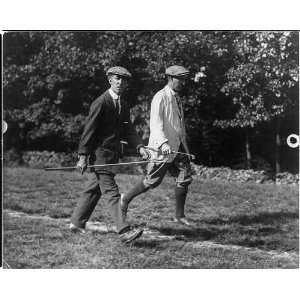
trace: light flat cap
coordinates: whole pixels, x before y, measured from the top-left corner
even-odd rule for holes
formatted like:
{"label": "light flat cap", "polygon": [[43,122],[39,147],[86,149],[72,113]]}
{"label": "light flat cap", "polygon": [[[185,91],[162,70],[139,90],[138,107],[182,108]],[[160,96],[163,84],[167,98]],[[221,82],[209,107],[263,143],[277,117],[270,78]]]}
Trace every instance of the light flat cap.
{"label": "light flat cap", "polygon": [[107,72],[107,75],[111,74],[114,75],[118,75],[122,77],[131,78],[132,76],[130,72],[125,68],[120,66],[115,66],[110,68],[109,68]]}
{"label": "light flat cap", "polygon": [[168,67],[165,72],[166,76],[167,75],[176,77],[185,76],[189,74],[189,71],[185,68],[182,66],[177,65],[173,65],[173,66]]}

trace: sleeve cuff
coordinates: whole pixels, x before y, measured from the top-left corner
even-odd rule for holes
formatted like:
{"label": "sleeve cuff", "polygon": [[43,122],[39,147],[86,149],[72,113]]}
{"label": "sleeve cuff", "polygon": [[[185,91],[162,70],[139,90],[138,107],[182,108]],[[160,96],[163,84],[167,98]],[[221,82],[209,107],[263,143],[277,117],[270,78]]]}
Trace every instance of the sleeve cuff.
{"label": "sleeve cuff", "polygon": [[157,148],[160,148],[164,143],[168,142],[168,139],[166,139],[159,141],[155,141],[155,144]]}
{"label": "sleeve cuff", "polygon": [[140,148],[144,147],[144,145],[143,144],[139,144],[138,146],[137,144],[136,150],[137,148],[137,153],[139,153]]}
{"label": "sleeve cuff", "polygon": [[85,147],[81,148],[78,150],[78,155],[89,155],[91,151],[89,151],[91,150]]}

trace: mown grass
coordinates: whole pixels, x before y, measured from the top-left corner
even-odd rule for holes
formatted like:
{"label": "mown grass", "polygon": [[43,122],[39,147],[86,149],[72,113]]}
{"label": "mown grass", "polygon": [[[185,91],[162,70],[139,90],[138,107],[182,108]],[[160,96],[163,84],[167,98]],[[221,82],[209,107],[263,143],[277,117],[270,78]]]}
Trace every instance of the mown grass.
{"label": "mown grass", "polygon": [[[186,214],[196,223],[196,228],[190,229],[171,223],[174,209],[173,189],[174,185],[172,178],[166,178],[158,188],[140,196],[130,205],[129,220],[135,223],[145,225],[166,235],[179,236],[177,240],[162,241],[142,238],[130,247],[121,244],[114,233],[89,233],[85,235],[75,235],[69,232],[65,223],[59,219],[69,217],[84,185],[84,177],[75,172],[47,172],[40,170],[21,168],[6,168],[4,172],[4,180],[3,207],[32,214],[47,215],[57,219],[57,221],[34,220],[23,218],[17,218],[4,214],[4,259],[12,268],[294,268],[298,267],[298,260],[290,260],[283,256],[273,256],[266,252],[256,252],[241,248],[200,248],[188,246],[203,241],[209,241],[226,245],[236,245],[269,251],[298,253],[298,186],[286,186],[247,184],[236,184],[221,182],[195,180],[191,186],[186,207]],[[99,203],[90,220],[111,222],[105,197]],[[131,175],[118,175],[116,179],[122,191],[126,190],[139,180],[138,176]]]}

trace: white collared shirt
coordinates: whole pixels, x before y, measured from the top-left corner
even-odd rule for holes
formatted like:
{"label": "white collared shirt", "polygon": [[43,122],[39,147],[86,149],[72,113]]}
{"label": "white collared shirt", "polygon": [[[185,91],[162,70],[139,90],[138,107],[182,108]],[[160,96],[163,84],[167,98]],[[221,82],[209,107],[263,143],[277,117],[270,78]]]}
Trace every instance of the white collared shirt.
{"label": "white collared shirt", "polygon": [[121,96],[117,95],[110,87],[109,92],[114,101],[113,102],[116,108],[116,101],[118,101],[119,107],[119,114],[121,110],[121,104],[120,97]]}
{"label": "white collared shirt", "polygon": [[[177,95],[167,84],[163,89],[156,93],[153,99],[151,104],[150,123],[150,134],[148,147],[158,149],[163,143],[168,142],[168,143],[173,151],[178,151],[179,147],[181,143],[185,143],[186,137],[186,132],[184,122],[184,118],[182,106],[180,101],[176,100]],[[170,155],[169,162],[175,158],[175,155]],[[154,158],[156,158],[154,151],[153,154]]]}

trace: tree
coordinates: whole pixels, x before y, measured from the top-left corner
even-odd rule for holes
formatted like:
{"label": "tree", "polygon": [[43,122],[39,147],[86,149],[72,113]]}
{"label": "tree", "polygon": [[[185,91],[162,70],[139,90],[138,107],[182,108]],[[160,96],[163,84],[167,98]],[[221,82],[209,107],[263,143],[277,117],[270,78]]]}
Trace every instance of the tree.
{"label": "tree", "polygon": [[[6,50],[4,75],[5,109],[10,111],[10,120],[17,125],[25,122],[21,112],[27,108],[35,109],[38,102],[43,109],[43,99],[47,99],[48,103],[55,107],[56,114],[71,121],[69,116],[86,115],[90,103],[107,88],[106,71],[111,65],[119,64],[129,68],[133,75],[133,83],[127,95],[133,107],[133,120],[140,132],[146,140],[149,134],[148,125],[150,102],[154,93],[164,85],[166,80],[164,73],[165,68],[172,64],[184,64],[192,73],[207,70],[209,80],[196,84],[191,81],[188,88],[192,91],[191,96],[185,96],[187,105],[185,106],[188,122],[187,126],[189,131],[201,133],[201,130],[193,130],[201,125],[199,115],[203,111],[201,116],[213,120],[209,113],[215,111],[209,108],[212,102],[205,101],[206,97],[214,100],[220,77],[218,66],[222,66],[222,55],[224,51],[215,46],[214,39],[219,38],[221,34],[197,32],[177,32],[167,31],[163,32],[123,31],[121,32],[92,32],[88,33],[74,32],[42,32],[7,34],[4,45]],[[47,138],[48,131],[37,126],[28,132],[23,132],[32,126],[29,124],[19,129],[21,139],[30,134],[33,146],[33,139],[38,136]],[[33,50],[25,52],[23,59],[17,60],[14,52],[10,50],[16,44]],[[56,120],[49,117],[47,121],[51,123],[52,128],[56,128]],[[57,132],[57,140],[65,137]],[[203,107],[199,110],[200,102]],[[18,113],[13,111],[20,108]],[[219,58],[218,62],[214,61]]]}
{"label": "tree", "polygon": [[253,128],[262,122],[269,122],[274,119],[277,121],[277,128],[276,137],[277,145],[276,172],[280,172],[279,157],[279,149],[280,144],[279,129],[281,117],[290,113],[293,109],[297,108],[298,102],[297,96],[298,86],[298,34],[295,32],[237,32],[233,40],[235,62],[233,67],[229,69],[226,75],[227,81],[223,86],[222,90],[227,96],[231,96],[236,107],[236,111],[232,119],[215,121],[215,125],[219,126],[223,128],[230,127],[238,127],[244,129],[246,138],[246,149],[248,165],[250,168],[251,157],[249,137]]}
{"label": "tree", "polygon": [[[298,80],[297,70],[298,36],[292,32],[258,32],[186,31],[102,31],[98,32],[11,32],[4,34],[4,104],[5,118],[9,123],[9,130],[6,135],[6,145],[23,149],[51,149],[56,151],[75,150],[88,109],[92,101],[108,87],[106,72],[111,65],[121,65],[128,68],[133,76],[130,88],[125,95],[132,108],[132,120],[146,143],[149,135],[149,118],[150,104],[154,94],[166,84],[164,72],[166,67],[173,64],[182,64],[191,71],[191,79],[182,95],[183,99],[189,141],[192,152],[199,155],[199,162],[211,165],[229,164],[237,154],[241,142],[234,142],[232,138],[239,136],[238,131],[245,131],[244,135],[248,136],[248,161],[251,161],[250,142],[253,147],[251,135],[258,136],[253,130],[259,128],[259,123],[271,123],[279,116],[287,116],[290,110],[297,106],[296,99]],[[194,78],[200,79],[195,83]]]}

